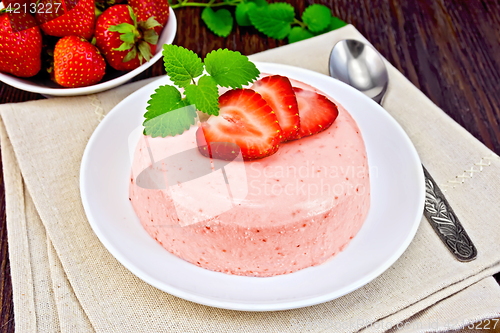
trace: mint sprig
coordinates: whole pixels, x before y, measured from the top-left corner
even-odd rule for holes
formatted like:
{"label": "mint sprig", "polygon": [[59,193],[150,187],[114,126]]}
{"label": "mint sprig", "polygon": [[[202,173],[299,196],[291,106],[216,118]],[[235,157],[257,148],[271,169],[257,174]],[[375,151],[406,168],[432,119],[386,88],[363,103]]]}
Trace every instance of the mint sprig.
{"label": "mint sprig", "polygon": [[191,83],[194,79],[203,73],[203,65],[201,59],[192,51],[185,48],[174,45],[164,45],[163,50],[163,56],[165,69],[174,84],[180,87],[185,87]]}
{"label": "mint sprig", "polygon": [[[260,32],[271,38],[282,39],[288,38],[288,42],[291,43],[305,39],[343,27],[347,24],[340,19],[332,16],[329,8],[323,5],[315,4],[308,6],[303,12],[300,20],[296,18],[295,10],[290,4],[283,2],[275,2],[270,4],[265,0],[211,0],[208,2],[197,2],[189,0],[171,0],[171,7],[173,9],[185,7],[204,7],[201,18],[212,32],[218,36],[227,37],[233,29],[234,21],[241,26],[253,26]],[[235,6],[234,16],[235,20],[231,14],[227,9],[214,10],[215,7],[228,7]]]}
{"label": "mint sprig", "polygon": [[145,128],[144,133],[153,137],[162,136],[174,136],[182,133],[195,123],[196,109],[193,107],[189,108],[187,101],[183,100],[180,92],[176,87],[166,85],[157,88],[148,103],[147,112],[143,115],[146,119],[143,124]]}
{"label": "mint sprig", "polygon": [[[224,87],[239,88],[254,81],[261,73],[247,57],[238,52],[221,49],[210,52],[205,59],[205,64],[194,52],[175,45],[163,45],[163,52],[164,62],[166,71],[174,85],[164,85],[155,90],[148,102],[147,111],[144,115],[144,134],[154,137],[174,136],[182,133],[194,124],[197,116],[196,110],[215,116],[219,115],[219,86]],[[205,68],[206,74],[202,76]],[[182,92],[179,88],[184,88]]]}
{"label": "mint sprig", "polygon": [[314,37],[314,34],[307,29],[297,26],[293,27],[289,35],[288,36],[288,40],[291,44],[292,43],[306,39],[312,37]]}
{"label": "mint sprig", "polygon": [[218,86],[215,80],[211,76],[203,75],[198,81],[198,85],[191,84],[185,88],[185,94],[187,99],[190,104],[194,104],[199,110],[204,112],[210,115],[219,116],[218,91]]}
{"label": "mint sprig", "polygon": [[252,82],[260,73],[253,63],[250,62],[246,56],[242,56],[239,52],[231,51],[224,49],[220,49],[210,52],[205,59],[205,64],[206,70],[221,87],[242,88],[242,86]]}

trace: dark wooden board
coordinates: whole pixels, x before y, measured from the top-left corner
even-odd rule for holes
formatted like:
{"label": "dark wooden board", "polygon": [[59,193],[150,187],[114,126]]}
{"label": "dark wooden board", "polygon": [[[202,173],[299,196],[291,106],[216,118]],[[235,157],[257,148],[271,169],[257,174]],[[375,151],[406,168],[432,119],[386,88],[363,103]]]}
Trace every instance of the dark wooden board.
{"label": "dark wooden board", "polygon": [[[345,0],[314,1],[286,0],[295,6],[297,15],[301,13],[308,4],[321,3],[331,8],[333,14],[354,25],[385,57],[426,95],[449,115],[482,142],[499,155],[500,148],[500,2],[493,0]],[[252,28],[234,28],[232,34],[226,38],[218,37],[208,31],[200,19],[201,10],[197,8],[177,9],[178,31],[174,43],[188,48],[202,56],[214,49],[224,47],[242,52],[247,55],[286,44],[286,42],[269,39]],[[0,255],[1,259],[0,294],[1,301],[0,320],[0,332],[14,332],[12,295],[5,223],[5,204],[3,183],[0,176]],[[43,96],[22,91],[0,83],[0,103],[19,102],[43,98]],[[160,75],[164,73],[163,65],[159,62],[135,79]]]}

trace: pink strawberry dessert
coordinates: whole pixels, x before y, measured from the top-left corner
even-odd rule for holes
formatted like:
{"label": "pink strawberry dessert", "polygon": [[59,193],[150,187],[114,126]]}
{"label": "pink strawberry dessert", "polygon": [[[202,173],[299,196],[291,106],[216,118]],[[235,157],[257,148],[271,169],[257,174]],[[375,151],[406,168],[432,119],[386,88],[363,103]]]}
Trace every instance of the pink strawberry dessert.
{"label": "pink strawberry dessert", "polygon": [[[238,275],[266,277],[295,272],[301,269],[321,264],[342,250],[358,232],[366,218],[370,204],[370,189],[367,158],[363,140],[355,121],[342,106],[310,86],[281,76],[267,76],[256,82],[251,89],[230,90],[220,97],[220,114],[216,117],[212,116],[198,128],[194,127],[179,136],[172,137],[168,144],[161,138],[142,137],[135,151],[129,195],[133,206],[145,230],[171,253],[191,263],[210,270]],[[183,183],[171,184],[165,189],[148,189],[138,185],[135,180],[141,172],[151,166],[151,151],[157,161],[166,156],[187,151],[192,151],[206,160],[210,176],[188,179]],[[166,163],[156,165],[159,171],[169,174],[183,166]],[[189,208],[198,203],[202,205],[190,211],[179,206],[179,198],[190,203]],[[210,188],[209,195],[200,194],[204,188]],[[217,143],[230,141],[237,145],[221,145]],[[231,160],[241,152],[242,160]],[[227,202],[228,192],[231,199],[228,207],[223,207]],[[182,192],[191,188],[193,192]]]}

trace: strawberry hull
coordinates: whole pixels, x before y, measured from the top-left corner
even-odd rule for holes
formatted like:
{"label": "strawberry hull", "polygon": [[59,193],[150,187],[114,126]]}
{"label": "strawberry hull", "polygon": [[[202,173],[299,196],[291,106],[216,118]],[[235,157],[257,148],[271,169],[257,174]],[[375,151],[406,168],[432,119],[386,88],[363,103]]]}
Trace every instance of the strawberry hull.
{"label": "strawberry hull", "polygon": [[147,21],[148,17],[153,17],[159,22],[161,26],[155,27],[155,31],[159,34],[161,34],[162,28],[166,26],[169,16],[169,5],[167,0],[129,0],[128,3],[133,9],[138,21]]}
{"label": "strawberry hull", "polygon": [[[131,71],[150,59],[142,55],[143,51],[147,53],[151,57],[156,51],[157,45],[149,43],[145,39],[146,31],[139,31],[132,17],[134,14],[131,8],[127,5],[116,5],[109,8],[97,19],[95,33],[96,45],[103,54],[110,66],[119,71]],[[124,49],[118,50],[124,43],[121,37],[127,34],[112,29],[121,25],[126,25],[130,27],[128,33],[134,35],[132,39]],[[147,45],[145,50],[141,50],[140,43]],[[139,38],[140,35],[144,36],[144,40]]]}

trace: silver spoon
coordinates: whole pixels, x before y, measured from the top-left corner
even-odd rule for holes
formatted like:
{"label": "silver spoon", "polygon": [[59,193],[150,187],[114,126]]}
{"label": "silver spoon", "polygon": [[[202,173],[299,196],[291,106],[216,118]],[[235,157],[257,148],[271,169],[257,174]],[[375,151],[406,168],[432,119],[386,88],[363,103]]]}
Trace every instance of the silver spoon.
{"label": "silver spoon", "polygon": [[[387,90],[389,79],[386,67],[382,58],[372,46],[356,40],[341,40],[333,47],[329,61],[329,68],[330,76],[350,85],[380,104]],[[424,166],[423,165],[426,189],[426,194],[424,214],[436,232],[454,256],[461,261],[470,261],[475,259],[477,255],[477,250],[467,234],[441,191]]]}

